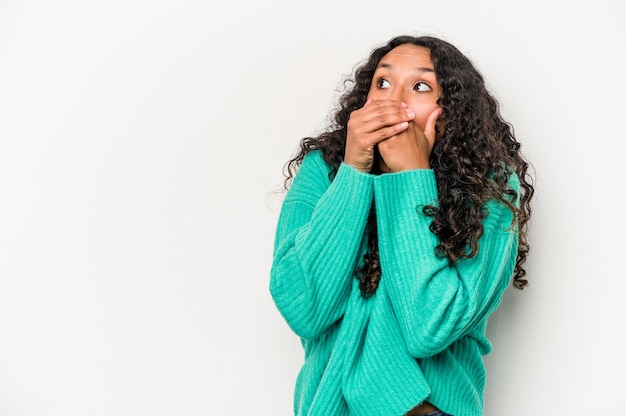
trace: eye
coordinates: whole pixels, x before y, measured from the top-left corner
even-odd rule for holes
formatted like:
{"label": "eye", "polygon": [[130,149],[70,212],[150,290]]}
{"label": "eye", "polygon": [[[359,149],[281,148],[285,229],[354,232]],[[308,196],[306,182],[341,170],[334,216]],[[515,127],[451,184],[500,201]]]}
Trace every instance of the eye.
{"label": "eye", "polygon": [[414,85],[413,89],[416,91],[421,92],[428,92],[432,91],[432,88],[427,84],[423,82],[418,82]]}
{"label": "eye", "polygon": [[390,84],[386,79],[382,78],[381,78],[377,80],[376,84],[377,88],[384,89],[389,88]]}

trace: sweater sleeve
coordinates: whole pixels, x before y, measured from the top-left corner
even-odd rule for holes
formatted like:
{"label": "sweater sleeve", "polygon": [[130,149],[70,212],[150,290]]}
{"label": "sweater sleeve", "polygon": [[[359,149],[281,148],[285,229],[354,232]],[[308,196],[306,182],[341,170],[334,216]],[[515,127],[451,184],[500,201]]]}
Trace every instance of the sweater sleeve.
{"label": "sweater sleeve", "polygon": [[341,165],[332,183],[328,179],[329,169],[318,152],[313,152],[306,157],[297,174],[283,203],[277,227],[273,261],[270,280],[270,291],[277,307],[292,330],[303,339],[314,339],[324,334],[329,327],[343,316],[351,287],[354,270],[357,263],[373,192],[373,175],[362,173],[348,165]]}
{"label": "sweater sleeve", "polygon": [[[489,215],[483,220],[484,233],[479,240],[479,249],[476,256],[458,261],[455,265],[450,265],[447,258],[438,258],[434,251],[439,239],[428,229],[433,219],[422,212],[424,205],[437,205],[437,187],[433,170],[416,170],[392,174],[382,175],[375,180],[375,197],[377,208],[380,259],[382,271],[381,284],[385,284],[391,299],[392,306],[409,350],[414,357],[423,358],[435,355],[466,334],[497,307],[513,273],[517,254],[518,237],[516,228],[512,226],[513,212],[501,202],[490,201],[485,205]],[[513,187],[520,186],[515,177]]]}

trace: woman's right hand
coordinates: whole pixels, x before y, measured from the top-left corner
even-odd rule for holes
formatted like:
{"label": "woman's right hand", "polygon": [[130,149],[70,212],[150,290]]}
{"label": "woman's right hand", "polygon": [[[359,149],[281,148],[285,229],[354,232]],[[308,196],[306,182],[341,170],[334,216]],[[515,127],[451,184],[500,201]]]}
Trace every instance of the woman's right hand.
{"label": "woman's right hand", "polygon": [[348,127],[344,163],[351,165],[360,171],[370,173],[374,159],[374,148],[378,143],[407,129],[409,121],[415,117],[414,113],[405,103],[395,100],[368,100],[362,108],[351,113],[347,126]]}

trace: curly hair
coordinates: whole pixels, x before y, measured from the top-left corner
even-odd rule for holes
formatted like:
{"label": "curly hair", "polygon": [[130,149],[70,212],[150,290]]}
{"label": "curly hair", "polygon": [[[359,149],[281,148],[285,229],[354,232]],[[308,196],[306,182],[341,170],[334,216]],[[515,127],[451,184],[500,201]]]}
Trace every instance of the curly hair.
{"label": "curly hair", "polygon": [[[530,203],[534,190],[527,163],[520,152],[520,143],[516,140],[512,126],[501,117],[498,101],[487,90],[483,77],[466,56],[448,42],[429,36],[397,36],[383,46],[373,50],[365,63],[356,68],[352,77],[344,80],[345,90],[338,101],[329,128],[319,136],[302,138],[297,154],[284,166],[285,181],[284,185],[286,190],[307,153],[318,149],[331,170],[328,178],[333,179],[344,158],[348,121],[352,112],[362,107],[366,102],[374,73],[381,59],[396,46],[410,44],[428,49],[434,66],[436,77],[442,91],[437,103],[443,110],[439,123],[443,124],[443,131],[435,143],[430,156],[430,165],[435,174],[439,197],[437,206],[425,206],[423,212],[432,218],[430,229],[439,239],[434,253],[441,258],[446,257],[450,264],[475,256],[479,249],[479,240],[484,231],[482,221],[487,215],[485,205],[488,200],[499,200],[511,209],[519,235],[519,243],[513,279],[514,286],[522,290],[528,283],[524,266],[530,248],[527,236],[531,208]],[[376,292],[381,275],[378,249],[375,204],[372,204],[367,224],[368,246],[362,265],[356,270],[362,295],[367,298]],[[520,183],[519,194],[508,185],[511,175],[517,175]]]}

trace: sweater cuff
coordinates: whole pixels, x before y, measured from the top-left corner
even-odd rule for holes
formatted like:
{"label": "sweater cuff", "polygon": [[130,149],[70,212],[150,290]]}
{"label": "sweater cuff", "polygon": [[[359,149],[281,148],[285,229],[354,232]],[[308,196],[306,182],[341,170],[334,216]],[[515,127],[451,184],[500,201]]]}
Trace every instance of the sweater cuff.
{"label": "sweater cuff", "polygon": [[[362,231],[368,215],[372,201],[373,189],[373,175],[362,173],[349,165],[341,164],[335,177],[315,208],[313,218],[319,238],[328,238],[340,240],[341,244],[337,246],[346,249],[346,245],[351,246],[350,241],[357,242],[361,239]],[[308,243],[302,246],[305,251],[313,251],[313,247],[309,247],[308,244],[319,247],[333,245],[336,241],[326,241],[322,244],[316,239],[307,238]]]}
{"label": "sweater cuff", "polygon": [[421,212],[421,208],[426,205],[438,205],[438,196],[437,185],[433,169],[420,169],[393,173],[383,174],[375,178],[375,187],[376,203],[379,204],[392,207],[406,207],[405,203],[411,203]]}
{"label": "sweater cuff", "polygon": [[350,165],[343,163],[339,166],[338,171],[327,192],[332,193],[341,192],[340,198],[344,203],[348,203],[352,207],[365,207],[369,208],[371,201],[369,198],[364,198],[364,196],[368,196],[372,193],[374,185],[374,175],[367,173],[363,173]]}

